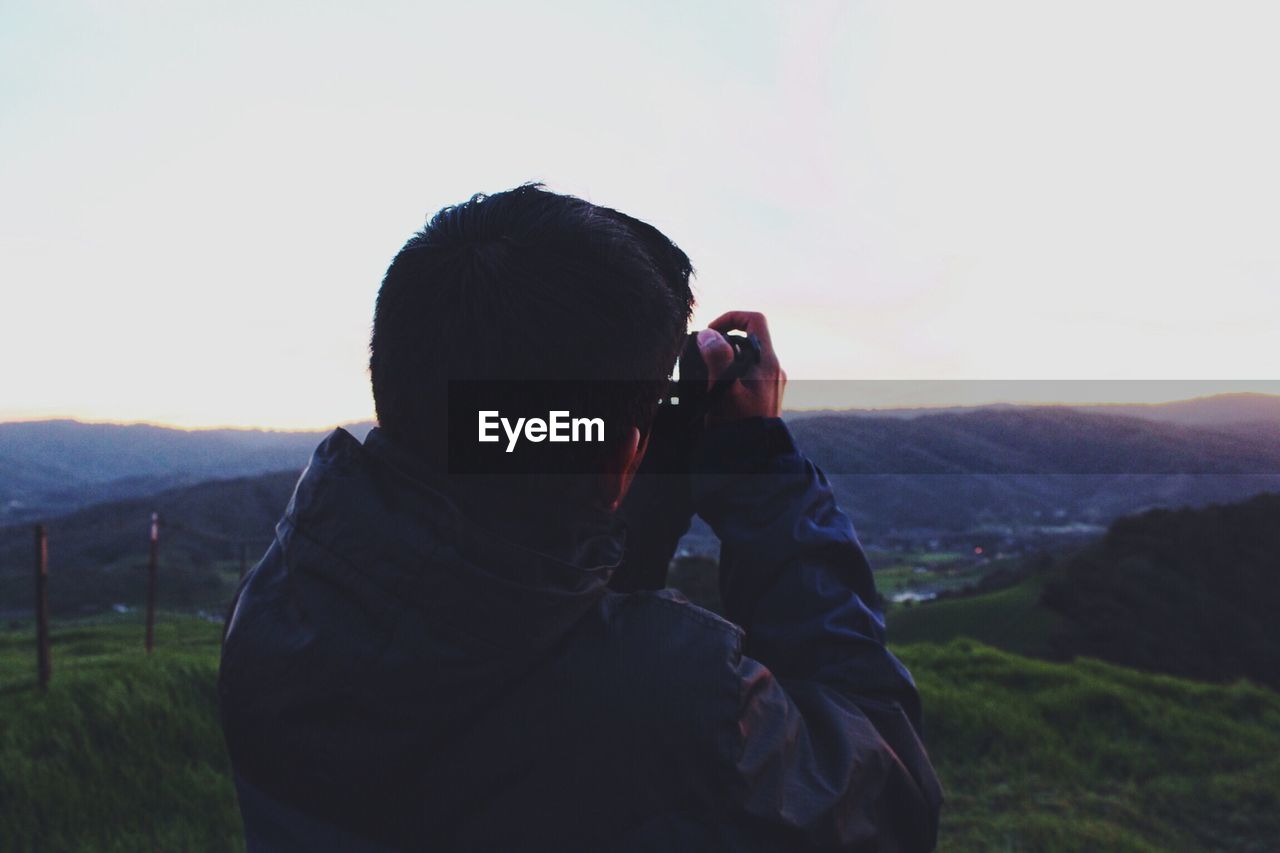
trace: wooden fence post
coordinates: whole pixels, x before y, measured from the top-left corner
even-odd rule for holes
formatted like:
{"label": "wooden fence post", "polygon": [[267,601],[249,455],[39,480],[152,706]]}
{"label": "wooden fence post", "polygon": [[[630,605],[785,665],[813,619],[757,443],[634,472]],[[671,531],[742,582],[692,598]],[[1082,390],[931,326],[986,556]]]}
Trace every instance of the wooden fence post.
{"label": "wooden fence post", "polygon": [[154,624],[156,595],[159,525],[159,514],[153,511],[151,516],[147,598],[146,628],[145,635],[145,649],[148,654],[152,652],[154,644]]}
{"label": "wooden fence post", "polygon": [[35,580],[37,636],[37,666],[39,687],[46,691],[51,677],[51,667],[48,596],[48,560],[47,531],[44,524],[37,524],[35,529],[36,575]]}

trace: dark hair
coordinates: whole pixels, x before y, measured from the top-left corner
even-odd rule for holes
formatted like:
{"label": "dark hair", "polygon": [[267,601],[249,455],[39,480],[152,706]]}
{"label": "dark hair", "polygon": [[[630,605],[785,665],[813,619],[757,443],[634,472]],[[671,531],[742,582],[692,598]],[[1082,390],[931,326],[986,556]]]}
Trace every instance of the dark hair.
{"label": "dark hair", "polygon": [[[446,441],[448,384],[460,380],[501,380],[540,390],[539,380],[571,381],[573,415],[604,418],[610,439],[635,426],[646,432],[684,336],[694,300],[688,283],[692,270],[688,257],[655,227],[614,210],[529,184],[441,209],[397,254],[386,273],[377,299],[371,343],[370,372],[378,422],[388,436],[440,465],[448,465]],[[559,452],[576,452],[579,470],[603,465],[611,447],[583,443]],[[562,390],[556,405],[567,404]]]}

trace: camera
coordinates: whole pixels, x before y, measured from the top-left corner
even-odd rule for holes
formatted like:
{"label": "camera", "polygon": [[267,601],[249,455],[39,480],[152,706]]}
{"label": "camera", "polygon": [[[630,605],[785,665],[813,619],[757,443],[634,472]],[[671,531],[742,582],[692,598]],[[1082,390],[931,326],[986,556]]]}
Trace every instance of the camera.
{"label": "camera", "polygon": [[709,373],[698,344],[698,333],[692,333],[687,336],[677,363],[677,376],[669,384],[668,392],[660,401],[661,409],[668,413],[665,419],[667,424],[693,430],[700,427],[714,402],[761,360],[762,348],[759,338],[753,334],[720,334],[734,350],[733,361],[718,378],[713,386],[708,387]]}
{"label": "camera", "polygon": [[610,580],[610,588],[623,592],[665,587],[668,567],[680,538],[688,530],[693,514],[689,477],[690,457],[705,428],[707,414],[716,401],[762,359],[762,344],[754,334],[723,334],[734,351],[733,361],[712,384],[694,332],[686,337],[677,365],[677,375],[662,398],[649,436],[644,458],[619,513],[628,530],[626,556]]}

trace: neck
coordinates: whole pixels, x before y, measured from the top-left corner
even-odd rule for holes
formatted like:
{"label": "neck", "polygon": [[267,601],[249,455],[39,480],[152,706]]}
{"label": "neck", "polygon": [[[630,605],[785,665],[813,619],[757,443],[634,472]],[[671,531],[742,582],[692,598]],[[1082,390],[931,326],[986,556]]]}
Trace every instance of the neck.
{"label": "neck", "polygon": [[453,475],[389,436],[380,429],[374,429],[366,440],[367,445],[390,463],[448,497],[471,523],[508,542],[573,562],[584,542],[612,532],[615,522],[612,512],[587,500],[573,498],[585,491],[580,480],[562,477],[557,484],[554,478],[540,478],[543,488],[532,488],[528,475]]}

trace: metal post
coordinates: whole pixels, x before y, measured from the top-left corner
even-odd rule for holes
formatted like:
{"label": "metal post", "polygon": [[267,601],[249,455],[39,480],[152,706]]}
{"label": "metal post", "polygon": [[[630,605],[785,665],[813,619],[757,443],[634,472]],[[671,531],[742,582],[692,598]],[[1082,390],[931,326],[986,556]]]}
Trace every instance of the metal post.
{"label": "metal post", "polygon": [[48,598],[48,558],[47,533],[45,525],[39,523],[35,528],[36,574],[35,580],[37,636],[37,665],[39,686],[42,690],[46,690],[51,677],[51,665]]}
{"label": "metal post", "polygon": [[151,517],[150,536],[150,547],[148,577],[145,649],[148,654],[152,652],[154,644],[154,625],[156,594],[158,551],[159,517],[158,512],[153,512]]}

